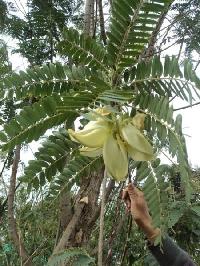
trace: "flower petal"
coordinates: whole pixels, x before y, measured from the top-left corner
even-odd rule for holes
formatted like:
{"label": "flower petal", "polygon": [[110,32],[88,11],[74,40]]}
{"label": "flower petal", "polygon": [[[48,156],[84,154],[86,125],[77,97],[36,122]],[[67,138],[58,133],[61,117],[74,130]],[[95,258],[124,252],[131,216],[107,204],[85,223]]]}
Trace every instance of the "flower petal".
{"label": "flower petal", "polygon": [[137,150],[133,148],[129,145],[128,146],[128,153],[133,160],[138,161],[147,161],[154,160],[155,158],[154,154],[153,153],[151,154],[144,153]]}
{"label": "flower petal", "polygon": [[100,156],[102,153],[102,148],[95,148],[83,147],[79,149],[81,155],[89,157],[93,157]]}
{"label": "flower petal", "polygon": [[128,160],[127,153],[122,141],[118,139],[117,141],[112,135],[110,135],[104,145],[103,150],[103,156],[105,165],[108,172],[112,177],[118,181],[126,180],[124,179],[126,178],[128,171]]}
{"label": "flower petal", "polygon": [[69,128],[68,132],[72,140],[74,140],[74,139],[79,142],[85,146],[93,148],[102,147],[108,136],[110,134],[111,128],[108,122],[102,119],[95,121],[91,121],[85,126],[83,130],[80,130],[76,132],[74,130],[70,129]]}
{"label": "flower petal", "polygon": [[109,108],[105,106],[104,107],[100,107],[94,110],[95,112],[103,116],[109,115],[111,113],[111,109],[110,111]]}
{"label": "flower petal", "polygon": [[124,126],[121,130],[122,135],[125,141],[133,148],[140,152],[149,154],[153,154],[153,149],[151,145],[144,136],[136,127],[129,123],[128,125]]}

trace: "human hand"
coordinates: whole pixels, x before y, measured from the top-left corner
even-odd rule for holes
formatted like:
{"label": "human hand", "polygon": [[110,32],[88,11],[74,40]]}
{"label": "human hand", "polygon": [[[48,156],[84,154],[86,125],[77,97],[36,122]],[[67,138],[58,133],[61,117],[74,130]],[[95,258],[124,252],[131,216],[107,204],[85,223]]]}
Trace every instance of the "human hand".
{"label": "human hand", "polygon": [[132,184],[130,182],[127,187],[123,190],[122,197],[126,205],[127,210],[130,211],[137,225],[143,230],[147,237],[150,241],[154,241],[154,240],[160,232],[159,228],[154,228],[152,224],[152,219],[149,213],[147,203],[144,197],[144,193],[137,188]]}

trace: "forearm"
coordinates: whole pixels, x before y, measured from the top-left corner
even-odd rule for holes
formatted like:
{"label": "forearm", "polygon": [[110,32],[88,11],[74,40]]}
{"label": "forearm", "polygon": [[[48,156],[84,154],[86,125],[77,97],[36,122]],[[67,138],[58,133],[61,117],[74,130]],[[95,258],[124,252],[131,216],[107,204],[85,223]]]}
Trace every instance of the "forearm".
{"label": "forearm", "polygon": [[166,236],[162,241],[162,246],[155,246],[151,244],[149,245],[149,249],[161,266],[195,266],[194,262],[191,259],[187,253],[177,246],[173,240],[168,236]]}

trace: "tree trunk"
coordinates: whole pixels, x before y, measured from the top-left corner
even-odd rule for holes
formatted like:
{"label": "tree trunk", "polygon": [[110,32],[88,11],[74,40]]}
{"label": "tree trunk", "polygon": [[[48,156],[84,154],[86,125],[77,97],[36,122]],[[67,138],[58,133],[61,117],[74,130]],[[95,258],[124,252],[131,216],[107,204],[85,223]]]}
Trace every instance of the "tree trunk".
{"label": "tree trunk", "polygon": [[72,217],[73,213],[72,210],[72,206],[71,193],[68,191],[63,191],[60,196],[60,200],[59,209],[60,210],[59,219],[58,227],[56,237],[54,249],[57,245],[59,240],[70,221]]}
{"label": "tree trunk", "polygon": [[[100,214],[101,204],[99,201],[100,189],[101,185],[104,175],[104,166],[97,172],[92,172],[86,177],[82,177],[80,188],[73,205],[73,214],[72,212],[72,208],[63,208],[63,212],[67,212],[64,221],[67,221],[64,227],[65,227],[61,237],[58,240],[58,242],[54,249],[53,254],[57,253],[57,252],[69,247],[87,247],[90,237],[91,233],[98,218]],[[93,36],[94,30],[94,0],[86,0],[85,6],[84,29],[84,33],[87,35]],[[113,180],[108,183],[105,193],[105,204],[108,200],[109,196],[111,192],[114,187],[114,182]],[[63,217],[65,216],[63,213]]]}
{"label": "tree trunk", "polygon": [[28,254],[26,250],[20,235],[17,230],[16,219],[15,221],[14,212],[14,199],[15,195],[16,179],[19,161],[20,161],[20,147],[19,144],[16,148],[14,159],[12,167],[9,190],[8,195],[8,228],[10,237],[12,240],[22,260],[23,264],[24,265],[28,266],[32,266],[33,265],[29,258]]}
{"label": "tree trunk", "polygon": [[93,36],[94,30],[94,0],[86,0],[85,4],[85,8],[84,23],[84,32],[86,35]]}
{"label": "tree trunk", "polygon": [[98,5],[99,13],[99,18],[100,28],[101,38],[103,41],[103,42],[105,46],[107,42],[106,39],[106,34],[105,30],[104,17],[102,4],[102,0],[96,0]]}
{"label": "tree trunk", "polygon": [[97,203],[99,195],[100,188],[103,177],[103,173],[92,173],[91,175],[83,179],[83,182],[77,195],[74,207],[74,212],[72,217],[63,233],[63,234],[54,251],[55,253],[67,247],[71,247],[82,246],[86,244],[92,229],[92,225],[90,223],[90,228],[88,228],[88,225],[95,212],[98,207]]}
{"label": "tree trunk", "polygon": [[[101,203],[98,204],[99,195],[100,189],[104,174],[103,168],[100,173],[92,173],[91,175],[84,179],[80,189],[77,195],[76,200],[74,206],[74,212],[56,247],[55,248],[53,254],[68,247],[87,247],[89,239],[94,226],[99,216],[100,212],[100,207]],[[113,180],[108,183],[105,194],[105,202],[107,202],[110,194],[114,186],[114,182]]]}

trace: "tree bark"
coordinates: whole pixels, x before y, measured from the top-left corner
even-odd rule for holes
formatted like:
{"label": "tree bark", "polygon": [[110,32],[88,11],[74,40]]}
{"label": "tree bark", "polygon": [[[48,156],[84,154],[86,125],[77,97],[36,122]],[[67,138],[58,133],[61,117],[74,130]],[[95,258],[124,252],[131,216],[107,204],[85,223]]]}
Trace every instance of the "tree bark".
{"label": "tree bark", "polygon": [[[74,212],[72,217],[62,235],[57,245],[54,250],[53,254],[57,253],[57,252],[69,247],[86,247],[88,243],[90,236],[96,221],[99,215],[100,205],[98,203],[101,184],[104,176],[104,170],[103,168],[98,172],[93,172],[90,176],[82,178],[82,184],[76,198],[74,206]],[[110,181],[107,187],[105,199],[107,202],[109,193],[114,185],[113,181]]]}
{"label": "tree bark", "polygon": [[100,226],[99,235],[98,252],[98,266],[103,266],[103,239],[104,223],[104,219],[105,203],[105,198],[106,182],[106,169],[104,172],[104,178],[102,184],[102,198],[101,203],[100,220]]}
{"label": "tree bark", "polygon": [[71,219],[73,214],[72,210],[72,206],[71,193],[68,191],[63,191],[60,196],[60,201],[59,208],[60,212],[59,219],[58,227],[56,237],[54,249],[56,247],[61,236],[64,231],[69,223]]}
{"label": "tree bark", "polygon": [[154,57],[155,50],[155,46],[157,39],[159,33],[165,18],[169,10],[170,6],[171,5],[169,5],[164,12],[163,12],[158,21],[155,29],[153,32],[149,41],[147,49],[145,50],[141,57],[142,58],[140,59],[145,58],[145,62],[146,61],[150,60],[153,55]]}
{"label": "tree bark", "polygon": [[17,145],[16,147],[14,159],[12,167],[8,196],[8,228],[10,237],[12,240],[19,254],[22,259],[23,265],[29,266],[33,265],[31,261],[30,262],[29,257],[22,240],[21,237],[18,232],[17,227],[16,221],[14,215],[14,199],[15,195],[16,179],[18,167],[20,159],[20,145]]}
{"label": "tree bark", "polygon": [[[67,213],[69,213],[70,218],[67,223],[62,235],[54,249],[53,254],[56,254],[57,252],[69,247],[87,247],[91,233],[98,218],[100,213],[99,197],[101,184],[104,176],[104,166],[97,172],[91,172],[88,176],[81,179],[81,183],[79,191],[76,196],[73,206],[73,214],[68,209]],[[85,5],[84,30],[85,35],[93,36],[94,30],[94,0],[86,0]],[[114,186],[114,181],[110,181],[106,190],[105,202],[107,202],[109,195],[112,190]]]}
{"label": "tree bark", "polygon": [[101,38],[103,41],[103,42],[105,46],[107,42],[106,39],[106,35],[105,28],[104,17],[102,4],[102,0],[96,0],[98,5],[99,13],[99,18],[100,28]]}
{"label": "tree bark", "polygon": [[94,30],[94,0],[86,0],[85,5],[84,23],[84,32],[86,35],[93,36]]}

